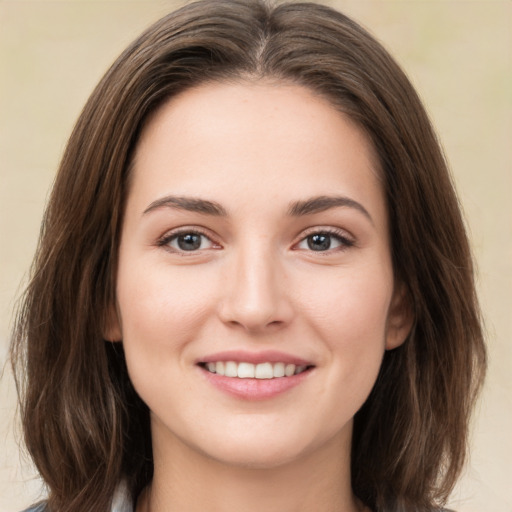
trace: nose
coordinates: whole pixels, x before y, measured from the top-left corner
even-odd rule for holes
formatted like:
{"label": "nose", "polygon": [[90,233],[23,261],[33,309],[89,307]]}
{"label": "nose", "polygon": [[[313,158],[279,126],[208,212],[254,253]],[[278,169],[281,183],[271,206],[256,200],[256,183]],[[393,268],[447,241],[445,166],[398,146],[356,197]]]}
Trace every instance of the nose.
{"label": "nose", "polygon": [[293,310],[282,265],[277,257],[270,250],[259,247],[257,250],[249,248],[234,255],[227,269],[223,296],[219,304],[219,316],[222,321],[230,326],[242,328],[254,334],[268,332],[281,328],[290,323],[293,316]]}

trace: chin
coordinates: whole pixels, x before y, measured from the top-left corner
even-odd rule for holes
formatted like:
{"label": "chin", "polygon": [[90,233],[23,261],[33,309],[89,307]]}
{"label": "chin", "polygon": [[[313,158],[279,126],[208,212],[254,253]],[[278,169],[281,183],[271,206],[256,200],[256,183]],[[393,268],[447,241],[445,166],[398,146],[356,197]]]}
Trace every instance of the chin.
{"label": "chin", "polygon": [[283,447],[246,447],[235,448],[222,453],[218,451],[208,455],[217,462],[227,466],[237,467],[242,469],[255,470],[268,470],[285,466],[298,460],[305,455],[303,452],[283,449]]}
{"label": "chin", "polygon": [[287,428],[276,430],[266,430],[262,428],[245,430],[241,435],[233,435],[228,439],[224,436],[202,447],[202,451],[210,458],[228,466],[235,466],[241,468],[260,470],[277,468],[291,464],[298,463],[302,460],[307,460],[311,454],[327,450],[338,449],[338,441],[341,441],[340,432],[335,433],[329,432],[318,433],[308,432],[299,428],[295,433],[289,424]]}

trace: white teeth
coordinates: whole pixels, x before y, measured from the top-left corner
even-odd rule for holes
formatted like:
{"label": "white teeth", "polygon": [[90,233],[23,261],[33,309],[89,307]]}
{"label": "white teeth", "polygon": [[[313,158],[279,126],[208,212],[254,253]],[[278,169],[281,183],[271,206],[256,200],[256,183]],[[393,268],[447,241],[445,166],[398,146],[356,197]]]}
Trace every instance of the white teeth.
{"label": "white teeth", "polygon": [[220,375],[225,375],[225,367],[224,362],[216,362],[216,365],[215,372]]}
{"label": "white teeth", "polygon": [[237,374],[239,378],[254,378],[255,376],[255,365],[250,363],[243,363],[243,362],[238,364],[238,370]]}
{"label": "white teeth", "polygon": [[286,364],[282,362],[273,363],[267,362],[258,364],[254,364],[246,362],[237,363],[233,361],[219,361],[217,362],[208,362],[205,366],[209,372],[229,377],[267,379],[289,377],[301,373],[307,369],[307,366],[297,366],[294,364]]}
{"label": "white teeth", "polygon": [[285,375],[285,367],[284,363],[275,363],[273,367],[273,376],[276,377],[284,377]]}
{"label": "white teeth", "polygon": [[237,377],[238,368],[236,367],[238,366],[235,362],[231,361],[225,363],[225,371],[224,375],[228,377]]}
{"label": "white teeth", "polygon": [[255,378],[262,379],[269,379],[273,378],[273,367],[271,363],[261,363],[256,365],[255,372]]}
{"label": "white teeth", "polygon": [[285,368],[285,376],[288,377],[294,375],[295,371],[295,365],[293,364],[287,364]]}
{"label": "white teeth", "polygon": [[295,369],[294,374],[298,374],[303,372],[306,368],[306,366],[297,366]]}

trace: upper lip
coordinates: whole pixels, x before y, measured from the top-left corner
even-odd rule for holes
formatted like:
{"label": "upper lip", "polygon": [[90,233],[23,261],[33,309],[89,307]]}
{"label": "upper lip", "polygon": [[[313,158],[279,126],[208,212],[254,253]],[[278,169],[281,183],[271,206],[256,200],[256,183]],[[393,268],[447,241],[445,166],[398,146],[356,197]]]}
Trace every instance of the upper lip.
{"label": "upper lip", "polygon": [[210,354],[197,360],[196,364],[223,361],[246,362],[254,364],[258,364],[267,362],[274,363],[281,362],[287,364],[294,364],[297,366],[313,366],[312,362],[302,358],[293,355],[278,351],[270,350],[255,352],[240,350],[229,350]]}

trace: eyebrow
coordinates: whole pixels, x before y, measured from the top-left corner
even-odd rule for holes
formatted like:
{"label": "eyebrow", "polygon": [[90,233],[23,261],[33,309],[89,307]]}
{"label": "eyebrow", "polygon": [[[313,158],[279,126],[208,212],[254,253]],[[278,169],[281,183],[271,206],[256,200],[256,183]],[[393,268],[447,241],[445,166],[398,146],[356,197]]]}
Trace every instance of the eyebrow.
{"label": "eyebrow", "polygon": [[[288,209],[288,215],[295,217],[310,215],[322,212],[332,208],[341,207],[349,207],[357,210],[366,216],[373,225],[373,220],[371,216],[364,206],[358,202],[345,196],[317,196],[305,200],[297,201],[291,203]],[[224,217],[228,215],[226,210],[223,206],[216,202],[204,199],[182,196],[166,196],[152,202],[144,211],[143,215],[155,210],[166,207],[194,212],[207,215],[218,216]]]}
{"label": "eyebrow", "polygon": [[301,216],[314,214],[322,212],[332,208],[341,207],[347,207],[355,209],[365,215],[372,224],[374,223],[372,217],[364,206],[358,202],[345,196],[316,196],[306,200],[293,202],[289,207],[288,214],[292,216]]}
{"label": "eyebrow", "polygon": [[144,210],[143,214],[165,207],[189,211],[207,215],[220,216],[227,216],[227,211],[218,203],[204,199],[180,196],[168,196],[158,199],[153,202]]}

